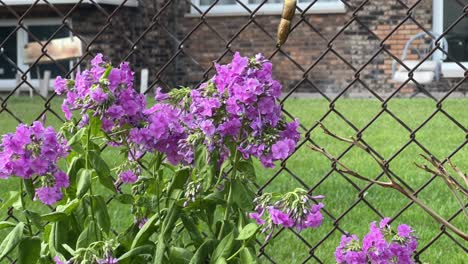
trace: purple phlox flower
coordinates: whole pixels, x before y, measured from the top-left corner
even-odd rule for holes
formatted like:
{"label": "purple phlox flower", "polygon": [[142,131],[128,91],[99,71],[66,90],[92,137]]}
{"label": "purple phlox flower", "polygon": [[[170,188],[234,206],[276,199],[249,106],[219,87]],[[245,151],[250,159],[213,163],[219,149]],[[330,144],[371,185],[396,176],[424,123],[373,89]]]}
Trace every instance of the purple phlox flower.
{"label": "purple phlox flower", "polygon": [[233,118],[235,119],[228,120],[225,122],[219,125],[218,129],[223,136],[236,136],[238,133],[239,135],[239,130],[241,127],[241,123],[239,119]]}
{"label": "purple phlox flower", "polygon": [[69,178],[67,174],[65,172],[61,171],[58,171],[54,174],[55,178],[55,186],[61,188],[68,188],[69,186]]}
{"label": "purple phlox flower", "polygon": [[263,114],[267,114],[273,112],[274,109],[276,105],[275,99],[271,97],[263,97],[259,100],[258,104],[258,108],[260,113]]}
{"label": "purple phlox flower", "polygon": [[161,87],[157,87],[155,93],[155,100],[159,102],[162,102],[168,99],[169,97],[170,96],[166,93],[163,93]]}
{"label": "purple phlox flower", "polygon": [[59,95],[60,95],[67,91],[67,79],[63,79],[62,77],[58,76],[57,76],[54,82],[55,92]]}
{"label": "purple phlox flower", "polygon": [[62,198],[62,193],[59,187],[41,187],[37,189],[36,190],[36,195],[37,197],[43,204],[50,205],[54,204]]}
{"label": "purple phlox flower", "polygon": [[210,137],[214,135],[216,129],[211,120],[205,120],[201,122],[200,127],[201,129],[206,135]]}
{"label": "purple phlox flower", "polygon": [[121,70],[116,68],[113,68],[110,72],[108,77],[109,83],[109,90],[113,92],[115,92],[118,87],[122,82],[121,74]]}
{"label": "purple phlox flower", "polygon": [[103,92],[101,88],[99,87],[98,87],[94,89],[93,90],[91,93],[91,99],[93,99],[96,103],[101,104],[105,102],[109,96],[107,93]]}
{"label": "purple phlox flower", "polygon": [[405,224],[400,224],[397,229],[398,233],[398,236],[406,238],[410,237],[412,231],[411,227]]}
{"label": "purple phlox flower", "polygon": [[120,180],[124,183],[134,183],[138,180],[138,176],[132,171],[130,170],[129,170],[122,172],[119,176]]}
{"label": "purple phlox flower", "polygon": [[285,213],[282,211],[273,207],[274,206],[270,206],[268,209],[273,223],[277,225],[282,225],[287,228],[289,228],[293,226],[294,225],[294,221],[290,218],[289,214]]}
{"label": "purple phlox flower", "polygon": [[274,144],[271,149],[272,153],[274,159],[279,160],[283,160],[287,158],[294,150],[295,146],[295,142],[293,140],[289,139],[286,139],[279,141]]}
{"label": "purple phlox flower", "polygon": [[391,218],[390,218],[387,217],[383,218],[379,224],[379,226],[381,229],[386,228],[389,226],[389,222],[391,221]]}
{"label": "purple phlox flower", "polygon": [[239,52],[235,52],[233,59],[231,63],[231,71],[236,74],[241,74],[243,70],[247,67],[249,60],[247,57],[242,57]]}
{"label": "purple phlox flower", "polygon": [[324,207],[323,203],[318,203],[320,204],[313,205],[308,213],[305,221],[304,224],[305,227],[309,227],[316,228],[321,225],[323,220],[323,216],[321,212],[320,213],[320,209]]}
{"label": "purple phlox flower", "polygon": [[265,210],[263,209],[265,208],[261,208],[255,212],[249,213],[249,218],[253,219],[255,220],[257,224],[261,225],[265,224],[265,220],[261,218]]}

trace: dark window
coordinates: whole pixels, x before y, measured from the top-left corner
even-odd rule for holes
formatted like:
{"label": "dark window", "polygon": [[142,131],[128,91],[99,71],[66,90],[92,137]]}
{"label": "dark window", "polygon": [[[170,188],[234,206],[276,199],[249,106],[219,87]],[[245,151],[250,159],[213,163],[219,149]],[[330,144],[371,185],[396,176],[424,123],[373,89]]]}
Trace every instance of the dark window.
{"label": "dark window", "polygon": [[[0,27],[0,79],[15,79],[16,72],[17,70],[15,66],[17,63],[17,36],[16,32],[11,35],[10,34],[14,31],[15,27]],[[10,37],[7,39],[8,35]]]}
{"label": "dark window", "polygon": [[[445,36],[447,40],[448,44],[448,57],[446,60],[447,62],[456,61],[462,62],[463,61],[468,61],[468,18],[465,17],[453,28]],[[444,31],[450,27],[463,13],[464,5],[468,4],[468,0],[444,0],[443,13],[443,27]]]}

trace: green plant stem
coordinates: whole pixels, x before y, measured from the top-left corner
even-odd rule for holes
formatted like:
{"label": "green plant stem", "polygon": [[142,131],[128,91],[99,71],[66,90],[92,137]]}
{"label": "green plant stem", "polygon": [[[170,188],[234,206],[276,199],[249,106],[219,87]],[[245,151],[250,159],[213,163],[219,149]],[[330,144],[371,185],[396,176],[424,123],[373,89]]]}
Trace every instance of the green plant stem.
{"label": "green plant stem", "polygon": [[[26,208],[24,201],[23,192],[24,192],[23,185],[23,179],[19,179],[20,187],[20,198],[21,206],[24,211],[27,211]],[[33,236],[33,234],[30,220],[26,213],[25,212],[25,216],[27,223],[28,229],[30,236]]]}
{"label": "green plant stem", "polygon": [[242,245],[236,252],[227,259],[226,260],[226,261],[230,261],[231,260],[235,257],[244,249],[244,245]]}
{"label": "green plant stem", "polygon": [[234,160],[233,168],[233,172],[231,177],[231,181],[229,185],[229,189],[226,207],[226,209],[224,213],[223,221],[221,225],[220,231],[218,235],[218,239],[221,239],[224,230],[225,224],[229,217],[229,213],[232,201],[232,181],[236,179],[235,178],[237,173],[237,168],[238,162],[240,158],[239,151],[236,149]]}
{"label": "green plant stem", "polygon": [[[89,156],[88,154],[90,150],[90,143],[91,133],[91,129],[92,128],[88,127],[86,142],[85,162],[85,169],[88,170],[89,168]],[[93,198],[92,177],[92,173],[90,181],[91,183],[89,187],[90,203],[90,210],[92,219],[95,226],[95,230],[97,230],[97,227],[95,215],[93,204]],[[97,238],[97,233],[95,233],[95,234]]]}

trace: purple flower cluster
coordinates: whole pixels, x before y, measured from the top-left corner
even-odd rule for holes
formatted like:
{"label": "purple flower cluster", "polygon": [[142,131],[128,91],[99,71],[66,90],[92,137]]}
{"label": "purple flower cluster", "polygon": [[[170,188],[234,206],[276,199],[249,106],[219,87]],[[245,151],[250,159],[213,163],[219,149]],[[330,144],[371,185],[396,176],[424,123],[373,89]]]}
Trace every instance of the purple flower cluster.
{"label": "purple flower cluster", "polygon": [[[210,151],[218,150],[222,162],[230,153],[229,143],[234,143],[245,159],[252,157],[259,158],[265,167],[273,167],[276,160],[282,160],[288,157],[295,149],[296,144],[300,137],[297,129],[299,124],[297,120],[287,124],[283,119],[278,101],[281,91],[281,84],[272,78],[272,64],[261,55],[250,59],[235,53],[232,62],[226,65],[216,65],[217,72],[213,78],[196,89],[186,92],[184,96],[180,96],[181,92],[162,93],[158,90],[156,96],[157,104],[153,112],[156,116],[164,114],[164,118],[160,117],[156,118],[157,124],[152,119],[149,123],[154,128],[163,127],[156,131],[166,132],[156,136],[165,148],[164,153],[171,153],[170,158],[174,161],[183,161],[190,164],[193,159],[193,150],[195,144],[206,144]],[[147,136],[151,140],[150,144],[159,141]],[[163,125],[170,125],[170,130]],[[167,142],[170,137],[174,142]],[[154,133],[150,128],[148,134]]]}
{"label": "purple flower cluster", "polygon": [[[253,58],[242,57],[239,53],[235,53],[232,62],[226,65],[216,65],[216,74],[212,79],[191,93],[192,103],[190,107],[190,113],[193,118],[191,126],[198,128],[202,131],[206,138],[205,143],[210,147],[216,147],[227,152],[227,148],[223,148],[223,143],[229,138],[238,143],[238,149],[246,160],[252,156],[258,158],[265,167],[274,167],[273,161],[286,159],[295,149],[296,144],[300,136],[297,130],[299,124],[297,120],[286,124],[282,118],[281,107],[277,102],[281,94],[281,84],[272,78],[272,64],[261,55],[257,55]],[[220,153],[222,157],[230,153]]]}
{"label": "purple flower cluster", "polygon": [[17,176],[25,179],[29,179],[36,176],[41,178],[42,187],[37,188],[36,195],[42,203],[50,205],[56,202],[62,198],[62,193],[61,188],[67,188],[69,184],[69,179],[67,175],[57,167],[57,163],[60,158],[65,158],[69,150],[66,140],[58,136],[52,127],[44,128],[42,123],[36,121],[30,126],[20,124],[14,133],[7,134],[2,137],[2,141],[0,145],[0,177],[5,179],[11,176]]}
{"label": "purple flower cluster", "polygon": [[174,106],[164,103],[159,103],[148,109],[143,112],[147,117],[145,126],[141,128],[133,128],[130,132],[129,137],[129,141],[134,146],[135,156],[138,157],[142,153],[147,151],[152,152],[157,151],[165,154],[168,160],[173,164],[177,164],[184,160],[184,157],[179,149],[179,142],[186,139],[186,132],[181,122],[182,115],[182,111]]}
{"label": "purple flower cluster", "polygon": [[58,95],[66,93],[66,98],[63,102],[62,109],[67,119],[71,119],[73,110],[80,110],[83,116],[82,125],[86,124],[89,118],[88,113],[98,117],[102,122],[102,129],[107,132],[116,132],[123,128],[138,127],[144,118],[143,114],[146,104],[144,96],[139,94],[134,90],[133,85],[134,74],[130,68],[128,62],[122,62],[118,68],[111,67],[113,66],[104,59],[102,54],[98,54],[91,62],[91,68],[80,73],[77,73],[75,80],[67,80],[57,76],[55,83],[55,90]]}
{"label": "purple flower cluster", "polygon": [[257,156],[265,167],[273,167],[276,160],[282,160],[288,157],[295,149],[296,144],[300,137],[297,129],[299,125],[297,120],[287,123],[282,118],[280,106],[277,102],[281,92],[281,86],[278,81],[272,79],[272,64],[260,55],[250,59],[236,53],[231,63],[226,65],[216,65],[217,73],[212,79],[194,90],[174,90],[167,94],[161,93],[159,87],[156,92],[156,104],[151,108],[143,112],[146,118],[143,126],[134,128],[130,131],[129,140],[135,152],[136,157],[147,151],[152,152],[156,151],[166,154],[168,160],[174,164],[182,163],[191,164],[194,158],[194,149],[197,144],[205,144],[211,152],[218,151],[221,163],[230,153],[229,144],[235,144],[245,159]]}
{"label": "purple flower cluster", "polygon": [[255,199],[256,206],[255,211],[249,214],[250,218],[255,220],[257,224],[264,226],[262,232],[269,230],[273,231],[274,227],[295,228],[299,231],[308,228],[317,228],[322,224],[323,216],[320,210],[324,207],[323,203],[314,204],[314,200],[323,199],[323,196],[310,196],[305,190],[299,189],[294,190],[296,191],[285,194],[279,201],[272,203],[272,194],[265,194]]}
{"label": "purple flower cluster", "polygon": [[344,264],[365,264],[369,263],[376,264],[392,263],[407,264],[411,264],[415,263],[412,256],[418,245],[417,239],[411,227],[405,224],[398,225],[396,234],[389,225],[390,218],[384,218],[377,227],[375,222],[371,223],[370,230],[368,234],[364,237],[361,245],[356,235],[348,236],[343,236],[340,243],[335,252],[335,256],[337,263]]}

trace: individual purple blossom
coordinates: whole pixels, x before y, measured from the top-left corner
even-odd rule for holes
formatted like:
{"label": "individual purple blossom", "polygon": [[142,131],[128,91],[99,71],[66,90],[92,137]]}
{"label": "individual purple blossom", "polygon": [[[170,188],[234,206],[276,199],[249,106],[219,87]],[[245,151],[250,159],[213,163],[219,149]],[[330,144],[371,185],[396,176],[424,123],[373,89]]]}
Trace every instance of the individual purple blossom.
{"label": "individual purple blossom", "polygon": [[409,226],[405,224],[402,224],[398,226],[397,231],[398,236],[406,238],[410,237],[411,232],[413,231],[410,226]]}
{"label": "individual purple blossom", "polygon": [[320,203],[316,205],[313,205],[309,213],[308,214],[304,224],[304,227],[308,228],[309,227],[315,228],[319,227],[322,223],[323,219],[323,216],[320,210],[320,209],[324,207],[325,206],[321,203]]}
{"label": "individual purple blossom", "polygon": [[201,121],[200,127],[203,132],[204,133],[208,136],[210,137],[214,135],[216,129],[211,120],[206,120],[202,122]]}
{"label": "individual purple blossom", "polygon": [[258,211],[256,212],[249,213],[249,218],[250,218],[255,220],[257,224],[261,225],[265,224],[265,220],[261,218],[263,217],[262,216],[265,210],[263,208]]}
{"label": "individual purple blossom", "polygon": [[36,195],[37,197],[43,204],[50,205],[54,204],[62,198],[62,193],[59,187],[41,187],[37,189],[36,190]]}
{"label": "individual purple blossom", "polygon": [[290,139],[286,139],[284,140],[279,141],[272,145],[272,154],[274,159],[281,160],[286,159],[293,152],[295,147],[295,142]]}
{"label": "individual purple blossom", "polygon": [[69,182],[69,178],[67,174],[65,172],[61,171],[58,171],[54,174],[55,178],[55,186],[57,187],[64,188],[68,188],[70,183]]}
{"label": "individual purple blossom", "polygon": [[123,172],[119,175],[119,179],[124,183],[130,183],[128,184],[134,183],[138,180],[138,176],[132,171],[130,170],[128,170]]}
{"label": "individual purple blossom", "polygon": [[282,211],[271,206],[271,207],[268,208],[268,210],[270,214],[272,222],[277,225],[281,225],[288,228],[293,226],[294,224],[293,220],[290,218],[289,214]]}
{"label": "individual purple blossom", "polygon": [[55,92],[59,95],[63,94],[67,89],[66,84],[67,86],[67,80],[62,78],[63,77],[58,76],[55,80],[54,82]]}
{"label": "individual purple blossom", "polygon": [[90,95],[93,100],[97,103],[100,104],[105,102],[108,98],[108,94],[103,92],[103,90],[102,89],[98,87],[98,88],[92,90]]}

